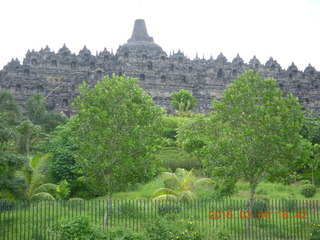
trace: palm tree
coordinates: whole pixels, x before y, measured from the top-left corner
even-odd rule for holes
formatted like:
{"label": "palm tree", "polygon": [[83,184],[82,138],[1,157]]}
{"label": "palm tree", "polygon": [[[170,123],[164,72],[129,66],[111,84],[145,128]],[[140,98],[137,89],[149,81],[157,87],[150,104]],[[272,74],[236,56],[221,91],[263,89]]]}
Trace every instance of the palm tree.
{"label": "palm tree", "polygon": [[1,121],[7,121],[5,122],[9,125],[13,125],[17,123],[21,118],[21,109],[19,105],[16,102],[12,93],[8,91],[3,90],[1,91],[0,92],[0,117]]}
{"label": "palm tree", "polygon": [[35,125],[29,120],[24,120],[16,127],[17,133],[17,148],[18,152],[24,154],[29,155],[31,142],[37,134],[41,132],[41,127],[37,125]]}
{"label": "palm tree", "polygon": [[158,189],[155,193],[155,200],[162,199],[167,199],[188,200],[192,200],[198,198],[194,192],[194,191],[199,185],[204,184],[212,184],[212,180],[208,178],[197,178],[193,173],[193,168],[189,171],[179,168],[174,173],[166,172],[161,173],[165,183],[165,187]]}
{"label": "palm tree", "polygon": [[23,171],[18,171],[17,176],[25,180],[27,186],[25,192],[25,200],[55,200],[54,196],[56,192],[58,186],[55,184],[46,182],[45,172],[45,168],[47,165],[47,160],[50,156],[48,154],[44,155],[40,154],[36,154],[33,158],[30,159],[29,166],[25,167]]}

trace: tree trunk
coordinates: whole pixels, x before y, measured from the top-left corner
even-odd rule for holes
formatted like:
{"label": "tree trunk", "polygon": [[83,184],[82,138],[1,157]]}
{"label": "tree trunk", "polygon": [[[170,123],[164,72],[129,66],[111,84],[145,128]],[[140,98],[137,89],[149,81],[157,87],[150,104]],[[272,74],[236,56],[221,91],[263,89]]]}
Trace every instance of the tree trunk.
{"label": "tree trunk", "polygon": [[250,184],[250,200],[251,202],[254,201],[254,197],[256,188],[256,185],[254,184]]}
{"label": "tree trunk", "polygon": [[112,208],[112,193],[109,192],[108,195],[106,207],[106,211],[104,217],[104,229],[105,227],[108,228],[108,221],[109,211],[113,211],[111,210]]}

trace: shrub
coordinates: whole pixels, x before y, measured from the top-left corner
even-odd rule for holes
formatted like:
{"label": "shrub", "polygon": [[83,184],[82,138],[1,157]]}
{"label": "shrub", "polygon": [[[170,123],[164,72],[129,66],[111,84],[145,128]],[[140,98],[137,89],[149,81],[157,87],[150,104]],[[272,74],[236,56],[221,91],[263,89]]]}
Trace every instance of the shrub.
{"label": "shrub", "polygon": [[218,228],[214,233],[211,238],[213,240],[229,240],[233,239],[233,238],[232,234],[227,231],[226,229],[222,228]]}
{"label": "shrub", "polygon": [[170,217],[157,218],[152,222],[146,225],[146,231],[147,239],[158,240],[170,239],[189,240],[202,240],[201,235],[199,229],[195,225],[193,221],[180,218],[177,216],[172,218],[172,215],[170,219]]}
{"label": "shrub", "polygon": [[181,207],[177,205],[160,205],[158,208],[158,213],[161,217],[162,216],[169,214],[177,214],[181,212]]}
{"label": "shrub", "polygon": [[[269,211],[269,205],[266,199],[258,199],[260,200],[255,200],[252,202],[251,203],[251,209],[252,217],[254,218],[258,218],[259,216],[259,212],[265,212]],[[250,200],[248,203],[248,207],[250,207]]]}
{"label": "shrub", "polygon": [[72,220],[64,220],[60,221],[56,227],[56,231],[54,232],[58,235],[58,239],[63,240],[71,240],[75,239],[80,240],[94,240],[99,239],[98,234],[93,228],[90,224],[88,218],[83,216],[79,216]]}
{"label": "shrub", "polygon": [[317,189],[315,185],[311,184],[304,184],[306,185],[302,185],[300,189],[300,193],[305,197],[308,198],[312,198],[316,193]]}
{"label": "shrub", "polygon": [[109,240],[145,240],[146,238],[144,232],[136,232],[131,229],[126,227],[119,226],[117,227],[113,227],[106,232],[103,239]]}
{"label": "shrub", "polygon": [[302,185],[311,184],[310,180],[302,180],[300,183],[300,185]]}
{"label": "shrub", "polygon": [[161,166],[167,169],[169,168],[170,170],[174,172],[177,168],[183,168],[189,170],[193,168],[197,168],[199,166],[198,161],[196,158],[187,153],[182,149],[177,147],[165,147],[160,150],[160,151],[156,156],[156,158],[160,160],[163,164]]}
{"label": "shrub", "polygon": [[316,222],[318,223],[312,223],[311,225],[311,229],[309,234],[308,235],[308,239],[313,240],[319,240],[320,238],[320,222]]}

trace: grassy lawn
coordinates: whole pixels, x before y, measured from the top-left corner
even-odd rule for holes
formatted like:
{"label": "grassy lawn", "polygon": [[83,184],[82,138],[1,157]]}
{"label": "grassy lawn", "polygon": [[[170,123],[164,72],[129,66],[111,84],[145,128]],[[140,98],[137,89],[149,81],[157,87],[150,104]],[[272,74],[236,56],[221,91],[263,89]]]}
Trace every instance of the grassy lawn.
{"label": "grassy lawn", "polygon": [[[285,186],[278,183],[263,182],[258,185],[256,192],[256,198],[263,198],[284,200],[289,199],[306,200],[299,190],[300,186],[299,183]],[[162,161],[164,169],[168,169],[168,171],[173,171],[177,168],[184,168],[189,170],[197,166],[195,158],[184,152],[181,148],[173,147],[165,147],[155,156]],[[113,194],[113,199],[121,200],[130,199],[153,199],[153,194],[158,188],[163,187],[163,181],[159,175],[158,177],[148,183],[143,185],[139,185],[136,189],[132,191],[120,192]],[[249,199],[250,194],[249,185],[248,183],[241,181],[236,184],[236,193],[231,196],[232,199]],[[312,198],[308,198],[311,200],[320,200],[320,188],[318,187],[316,195]],[[205,192],[212,192],[214,193],[213,189],[205,189]],[[97,199],[104,199],[107,197],[100,197]]]}

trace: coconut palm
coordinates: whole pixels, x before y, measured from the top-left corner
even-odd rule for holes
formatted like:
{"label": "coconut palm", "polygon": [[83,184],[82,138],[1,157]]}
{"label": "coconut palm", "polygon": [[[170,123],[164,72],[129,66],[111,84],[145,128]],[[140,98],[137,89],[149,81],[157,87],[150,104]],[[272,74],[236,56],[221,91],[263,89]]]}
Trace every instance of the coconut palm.
{"label": "coconut palm", "polygon": [[8,125],[13,125],[17,123],[21,118],[21,110],[20,106],[16,103],[15,99],[12,93],[8,91],[3,90],[1,91],[0,92],[0,116],[2,121],[6,121]]}
{"label": "coconut palm", "polygon": [[17,148],[18,152],[24,154],[29,155],[30,149],[31,144],[33,139],[35,139],[35,136],[41,132],[41,128],[39,125],[35,125],[29,120],[24,120],[16,127],[17,133]]}
{"label": "coconut palm", "polygon": [[25,198],[27,200],[55,200],[54,196],[56,192],[58,186],[55,184],[46,182],[45,172],[45,168],[47,165],[47,160],[49,156],[48,154],[44,155],[40,154],[36,154],[33,158],[30,159],[29,165],[24,168],[24,170],[17,172],[17,176],[23,179],[26,183]]}
{"label": "coconut palm", "polygon": [[212,180],[208,178],[197,178],[193,173],[193,168],[189,171],[181,168],[177,168],[175,172],[176,173],[164,172],[163,171],[162,176],[164,180],[165,186],[166,187],[158,189],[155,193],[155,200],[162,199],[167,199],[188,200],[192,200],[198,198],[194,192],[194,191],[199,185],[204,184],[212,184]]}

